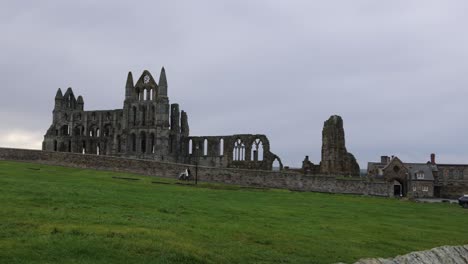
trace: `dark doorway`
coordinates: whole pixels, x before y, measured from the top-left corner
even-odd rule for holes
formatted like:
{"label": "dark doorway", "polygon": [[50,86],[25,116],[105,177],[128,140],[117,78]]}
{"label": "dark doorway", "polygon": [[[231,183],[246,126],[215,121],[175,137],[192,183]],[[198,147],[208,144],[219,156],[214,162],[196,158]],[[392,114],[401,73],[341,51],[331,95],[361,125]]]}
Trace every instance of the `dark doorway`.
{"label": "dark doorway", "polygon": [[396,180],[394,180],[393,189],[394,193],[394,197],[402,197],[406,196],[404,185],[400,181]]}

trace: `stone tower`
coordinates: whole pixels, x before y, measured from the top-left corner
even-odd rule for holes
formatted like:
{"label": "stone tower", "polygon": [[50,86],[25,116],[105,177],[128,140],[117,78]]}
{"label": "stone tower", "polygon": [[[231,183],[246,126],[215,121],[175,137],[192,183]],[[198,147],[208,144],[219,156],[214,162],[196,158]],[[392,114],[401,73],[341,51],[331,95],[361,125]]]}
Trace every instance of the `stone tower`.
{"label": "stone tower", "polygon": [[322,143],[322,159],[320,167],[321,173],[326,174],[360,176],[360,168],[354,156],[350,153],[348,153],[345,144],[345,135],[343,125],[343,121],[340,116],[334,115],[329,118],[324,124],[322,135],[323,136]]}

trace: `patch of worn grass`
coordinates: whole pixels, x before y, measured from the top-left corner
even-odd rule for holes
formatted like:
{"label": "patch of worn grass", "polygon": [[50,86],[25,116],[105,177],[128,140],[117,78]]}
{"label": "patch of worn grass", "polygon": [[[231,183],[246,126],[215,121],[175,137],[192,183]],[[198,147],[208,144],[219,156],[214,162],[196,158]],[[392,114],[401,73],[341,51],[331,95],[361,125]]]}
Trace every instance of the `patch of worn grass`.
{"label": "patch of worn grass", "polygon": [[[382,198],[297,192],[282,190],[249,189],[230,185],[203,183],[195,187],[174,184],[176,180],[141,176],[132,174],[78,169],[23,163],[0,161],[0,263],[288,263],[314,263],[351,262],[364,257],[388,257],[443,245],[468,244],[468,226],[461,223],[468,221],[468,211],[451,204],[423,204]],[[119,178],[129,178],[141,180],[123,180]]]}

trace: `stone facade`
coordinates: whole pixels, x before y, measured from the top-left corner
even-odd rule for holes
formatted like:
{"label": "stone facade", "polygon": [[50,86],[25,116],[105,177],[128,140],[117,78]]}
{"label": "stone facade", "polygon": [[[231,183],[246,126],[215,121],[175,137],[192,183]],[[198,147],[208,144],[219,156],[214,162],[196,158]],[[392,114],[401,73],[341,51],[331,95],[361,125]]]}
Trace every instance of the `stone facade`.
{"label": "stone facade", "polygon": [[195,137],[189,136],[189,125],[187,112],[181,111],[178,104],[169,104],[168,91],[168,86],[165,69],[162,68],[158,84],[150,73],[146,69],[134,84],[132,73],[128,74],[125,89],[125,97],[123,109],[90,111],[84,111],[84,101],[82,96],[76,97],[70,87],[63,95],[61,88],[57,91],[53,113],[53,122],[44,137],[42,150],[88,154],[107,155],[123,157],[182,163],[198,163],[208,166],[271,170],[274,161],[278,160],[282,169],[280,158],[271,152],[269,140],[265,135],[255,134],[248,134],[224,136],[205,136]]}
{"label": "stone facade", "polygon": [[393,184],[393,195],[396,196],[399,190],[402,196],[407,196],[417,198],[428,198],[432,197],[447,198],[458,198],[464,194],[468,194],[468,165],[454,164],[437,164],[435,158],[435,154],[431,154],[431,160],[426,163],[404,163],[397,157],[381,156],[381,162],[368,162],[368,177],[381,180],[382,179]]}

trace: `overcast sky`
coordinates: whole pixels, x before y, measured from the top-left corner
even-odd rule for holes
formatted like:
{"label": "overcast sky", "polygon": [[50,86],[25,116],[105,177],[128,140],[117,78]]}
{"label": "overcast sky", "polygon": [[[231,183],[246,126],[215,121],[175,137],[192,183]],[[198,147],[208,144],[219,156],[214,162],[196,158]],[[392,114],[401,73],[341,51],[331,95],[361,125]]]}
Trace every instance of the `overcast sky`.
{"label": "overcast sky", "polygon": [[426,162],[431,152],[437,153],[439,162],[468,162],[468,1],[408,1],[293,1],[255,0],[235,1],[45,1],[0,1],[0,146],[40,148],[43,136],[51,123],[54,98],[57,88],[72,87],[76,95],[83,95],[86,110],[122,108],[127,72],[132,71],[135,81],[146,68],[158,79],[160,68],[165,66],[169,85],[169,100],[188,112],[191,135],[227,135],[239,133],[260,133],[269,136],[272,151],[281,157],[285,165],[298,166],[307,154],[315,164],[320,161],[321,133],[324,121],[333,114],[341,115],[344,120],[347,147],[356,157],[362,168],[383,154],[396,155],[409,162]]}

